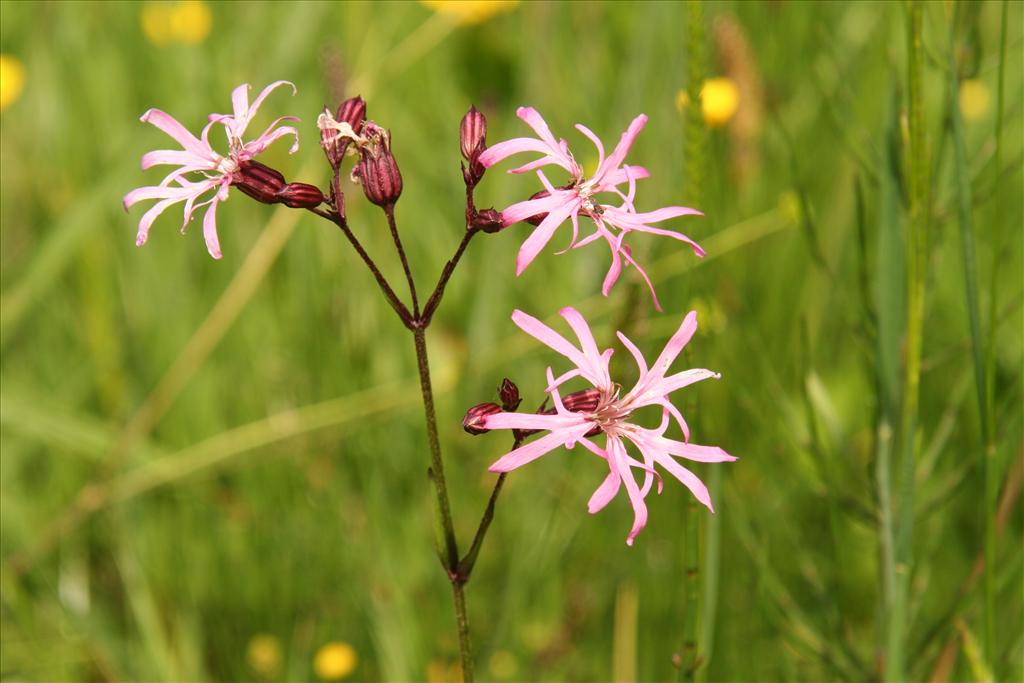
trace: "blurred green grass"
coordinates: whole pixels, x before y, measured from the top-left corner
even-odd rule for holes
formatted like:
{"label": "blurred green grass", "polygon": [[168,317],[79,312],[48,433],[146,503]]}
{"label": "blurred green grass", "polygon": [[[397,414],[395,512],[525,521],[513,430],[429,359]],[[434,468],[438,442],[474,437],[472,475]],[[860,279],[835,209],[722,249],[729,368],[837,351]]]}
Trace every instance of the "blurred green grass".
{"label": "blurred green grass", "polygon": [[[212,33],[199,44],[149,42],[139,27],[144,4],[0,3],[0,50],[25,64],[25,91],[2,115],[0,181],[2,603],[3,680],[262,680],[246,659],[252,638],[267,633],[279,641],[283,658],[270,679],[310,679],[315,651],[327,641],[348,641],[360,655],[355,680],[416,680],[446,676],[458,655],[449,596],[431,544],[431,495],[411,344],[342,240],[320,220],[234,198],[219,211],[224,260],[210,261],[195,228],[182,238],[172,217],[161,218],[144,249],[133,247],[138,211],[123,213],[120,196],[145,181],[137,157],[165,140],[137,117],[154,105],[196,128],[210,111],[225,111],[234,85],[292,79],[299,95],[274,94],[269,109],[302,116],[303,148],[292,158],[276,147],[267,155],[289,178],[326,184],[313,124],[321,104],[362,91],[373,119],[391,129],[406,185],[397,213],[420,286],[431,284],[462,233],[457,121],[471,102],[485,108],[492,141],[523,133],[514,107],[529,103],[579,150],[578,121],[612,141],[639,111],[651,117],[631,156],[653,172],[641,194],[643,207],[684,203],[684,126],[675,93],[686,86],[686,7],[675,4],[524,4],[479,24],[460,26],[416,3],[212,4]],[[616,323],[631,317],[642,349],[655,351],[691,307],[703,321],[688,360],[724,375],[685,396],[696,442],[720,444],[742,460],[721,470],[715,647],[697,676],[710,681],[865,679],[883,669],[875,432],[902,362],[905,96],[905,10],[900,4],[706,3],[708,73],[740,81],[742,103],[730,127],[709,132],[702,188],[704,218],[683,228],[710,252],[703,264],[668,240],[636,240],[656,276],[667,314],[658,316],[622,282],[609,300],[594,296],[608,257],[600,248],[540,259],[517,280],[512,269],[523,226],[474,241],[429,335],[455,519],[465,546],[493,482],[485,467],[508,446],[500,437],[469,438],[460,428],[461,414],[508,375],[536,402],[550,356],[523,337],[508,320],[513,307],[546,317],[567,303],[579,306],[609,343]],[[624,500],[591,518],[584,504],[601,477],[586,459],[564,452],[511,475],[467,595],[480,675],[490,680],[672,680],[684,637],[686,492],[672,485],[651,502],[651,522],[632,550],[623,543],[630,517]],[[906,653],[912,679],[926,679],[951,659],[948,681],[976,678],[979,656],[957,634],[984,638],[981,582],[959,596],[981,551],[985,518],[982,429],[973,391],[973,368],[958,220],[953,142],[945,133],[950,10],[936,3],[924,11],[924,106],[932,164],[915,540]],[[1002,168],[994,168],[1000,3],[986,2],[968,20],[961,59],[991,100],[963,129],[983,304],[987,312],[995,263],[995,457],[1000,485],[1019,473],[1022,454],[1022,9],[1009,5]],[[1010,681],[1024,666],[1020,483],[999,541],[994,659],[981,664]],[[350,221],[373,254],[389,253],[383,219],[355,193],[349,201]],[[534,190],[532,180],[489,174],[477,204],[503,206]]]}

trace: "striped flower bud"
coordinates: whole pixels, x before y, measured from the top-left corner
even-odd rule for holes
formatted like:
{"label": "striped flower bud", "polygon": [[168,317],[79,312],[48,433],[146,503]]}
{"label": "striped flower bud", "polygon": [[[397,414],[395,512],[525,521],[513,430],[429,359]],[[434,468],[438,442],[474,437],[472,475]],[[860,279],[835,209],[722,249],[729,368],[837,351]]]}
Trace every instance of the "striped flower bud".
{"label": "striped flower bud", "polygon": [[491,431],[483,427],[485,421],[488,416],[502,412],[502,407],[494,403],[483,403],[472,407],[467,412],[464,418],[463,423],[464,430],[468,433],[474,435],[478,435]]}
{"label": "striped flower bud", "polygon": [[400,196],[403,188],[402,178],[396,161],[390,150],[390,134],[372,122],[367,122],[364,127],[364,136],[368,142],[361,148],[361,156],[356,172],[367,198],[376,205],[383,207],[393,206]]}
{"label": "striped flower bud", "polygon": [[460,127],[460,144],[462,156],[467,160],[468,164],[463,167],[464,182],[469,186],[475,186],[482,177],[486,169],[478,160],[479,155],[486,149],[486,137],[487,125],[485,116],[472,105],[469,110],[462,119]]}
{"label": "striped flower bud", "polygon": [[276,170],[254,160],[247,160],[241,164],[233,177],[232,185],[238,188],[241,192],[262,203],[273,204],[279,202],[278,193],[285,187],[286,182],[282,174]]}
{"label": "striped flower bud", "polygon": [[324,197],[320,189],[315,186],[304,183],[289,183],[282,188],[278,193],[279,200],[287,206],[291,208],[303,209],[304,208],[314,208],[320,205],[324,201]]}

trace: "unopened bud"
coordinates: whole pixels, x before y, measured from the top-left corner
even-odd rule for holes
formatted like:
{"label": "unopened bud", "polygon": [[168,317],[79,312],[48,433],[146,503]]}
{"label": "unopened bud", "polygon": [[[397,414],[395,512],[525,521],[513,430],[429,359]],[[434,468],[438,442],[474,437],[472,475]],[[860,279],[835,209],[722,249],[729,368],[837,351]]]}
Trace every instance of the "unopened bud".
{"label": "unopened bud", "polygon": [[369,121],[365,125],[365,136],[368,142],[361,151],[361,157],[356,173],[363,187],[366,197],[375,204],[382,207],[393,206],[400,196],[403,188],[401,174],[390,148],[390,137],[387,131]]}
{"label": "unopened bud", "polygon": [[597,410],[601,394],[600,390],[595,388],[591,388],[569,394],[561,398],[564,407],[570,412],[583,413],[591,413]]}
{"label": "unopened bud", "polygon": [[504,226],[501,214],[493,208],[475,212],[471,226],[486,233],[494,233],[500,231]]}
{"label": "unopened bud", "polygon": [[469,161],[486,149],[486,137],[487,125],[485,115],[472,106],[462,119],[460,129],[460,143],[462,156]]}
{"label": "unopened bud", "polygon": [[521,402],[518,386],[507,378],[504,378],[502,383],[498,388],[498,395],[502,403],[502,407],[505,412],[513,412],[517,409]]}
{"label": "unopened bud", "polygon": [[479,161],[479,156],[486,148],[486,117],[472,105],[470,109],[462,119],[460,129],[460,144],[462,156],[469,162],[463,166],[464,180],[467,186],[473,187],[480,181],[486,169]]}
{"label": "unopened bud", "polygon": [[315,186],[304,183],[289,183],[282,188],[278,194],[279,200],[288,207],[300,209],[305,208],[314,208],[320,205],[324,201],[324,197],[320,189]]}
{"label": "unopened bud", "polygon": [[282,174],[276,170],[256,161],[249,160],[242,163],[237,171],[233,176],[232,184],[245,194],[262,203],[270,204],[279,203],[278,193],[284,188],[286,183]]}
{"label": "unopened bud", "polygon": [[484,403],[471,407],[467,412],[464,418],[463,423],[464,430],[469,434],[476,435],[485,433],[491,431],[483,426],[488,416],[502,412],[502,407],[494,403]]}
{"label": "unopened bud", "polygon": [[330,164],[336,170],[340,165],[347,149],[354,136],[358,136],[362,128],[366,115],[366,102],[358,96],[344,101],[338,108],[335,116],[331,116],[330,110],[326,109],[319,123],[321,131],[321,143]]}

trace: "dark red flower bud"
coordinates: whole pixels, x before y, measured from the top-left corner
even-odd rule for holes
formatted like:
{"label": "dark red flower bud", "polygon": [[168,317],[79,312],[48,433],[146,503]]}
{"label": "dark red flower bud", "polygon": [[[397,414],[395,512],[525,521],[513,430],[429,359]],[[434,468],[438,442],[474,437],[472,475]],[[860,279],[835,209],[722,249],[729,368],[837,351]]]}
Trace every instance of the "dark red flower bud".
{"label": "dark red flower bud", "polygon": [[[351,141],[350,137],[344,135],[341,131],[329,126],[321,126],[321,143],[329,162],[333,169],[337,170]],[[338,108],[336,114],[333,118],[335,123],[348,125],[354,134],[359,134],[361,130],[366,117],[366,102],[358,96],[344,101]],[[330,111],[326,108],[324,117],[330,117]]]}
{"label": "dark red flower bud", "polygon": [[598,406],[601,394],[600,390],[596,388],[591,388],[569,394],[561,398],[563,405],[569,412],[584,413],[594,412]]}
{"label": "dark red flower bud", "polygon": [[276,170],[256,161],[249,160],[242,163],[237,171],[233,176],[232,184],[245,194],[262,203],[273,204],[279,201],[278,194],[284,187],[286,182],[282,174]]}
{"label": "dark red flower bud", "polygon": [[504,378],[502,383],[498,388],[498,395],[502,403],[503,410],[507,412],[513,412],[517,409],[521,402],[519,391],[517,385],[507,378]]}
{"label": "dark red flower bud", "polygon": [[349,124],[357,134],[359,133],[366,118],[367,107],[366,103],[360,96],[356,96],[345,101],[340,105],[337,111],[336,120],[340,122],[343,121]]}
{"label": "dark red flower bud", "polygon": [[[534,226],[539,226],[542,221],[547,217],[548,213],[544,213],[523,219],[526,222]],[[546,190],[542,190],[533,194],[529,199],[532,200],[538,199],[549,196],[550,193]]]}
{"label": "dark red flower bud", "polygon": [[486,132],[487,126],[485,116],[473,106],[462,119],[460,129],[460,146],[463,157],[467,160],[468,164],[463,166],[464,180],[467,186],[473,187],[480,181],[486,169],[478,160],[479,156],[486,148]]}
{"label": "dark red flower bud", "polygon": [[463,423],[464,430],[468,433],[475,435],[486,433],[490,430],[483,427],[484,422],[488,416],[502,412],[502,407],[494,403],[483,403],[470,408],[467,412],[464,418]]}
{"label": "dark red flower bud", "polygon": [[472,105],[469,110],[462,119],[460,129],[460,144],[462,156],[470,162],[486,148],[486,138],[487,124],[485,116]]}
{"label": "dark red flower bud", "polygon": [[504,226],[501,215],[499,212],[492,208],[476,212],[473,217],[472,226],[486,233],[494,233],[500,231]]}
{"label": "dark red flower bud", "polygon": [[324,197],[320,189],[315,186],[304,183],[289,183],[282,188],[278,194],[279,200],[287,206],[291,208],[314,208],[320,205],[324,201]]}
{"label": "dark red flower bud", "polygon": [[363,187],[366,197],[375,204],[382,207],[393,206],[400,196],[403,188],[402,178],[399,169],[390,149],[390,137],[387,131],[370,122],[365,123],[365,136],[368,141],[361,151],[361,157],[356,173]]}

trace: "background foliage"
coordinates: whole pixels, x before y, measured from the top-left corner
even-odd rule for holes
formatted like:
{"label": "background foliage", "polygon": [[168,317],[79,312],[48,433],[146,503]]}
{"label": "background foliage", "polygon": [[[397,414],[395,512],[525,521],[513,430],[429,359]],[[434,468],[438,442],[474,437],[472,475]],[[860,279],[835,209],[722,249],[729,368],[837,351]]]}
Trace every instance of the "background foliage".
{"label": "background foliage", "polygon": [[[301,115],[305,144],[293,158],[275,146],[267,161],[296,181],[328,181],[312,124],[322,104],[361,92],[373,119],[390,128],[407,187],[397,211],[418,279],[427,286],[455,247],[462,231],[457,122],[471,102],[487,111],[492,141],[524,133],[514,107],[530,103],[579,150],[589,146],[570,126],[581,121],[611,141],[639,111],[651,117],[631,156],[651,169],[642,205],[695,204],[708,215],[682,227],[710,253],[702,262],[671,240],[636,240],[656,277],[666,313],[658,316],[635,283],[596,297],[608,254],[596,247],[565,256],[544,255],[518,280],[512,272],[524,225],[474,241],[429,337],[456,521],[466,544],[494,480],[485,467],[509,445],[499,436],[471,438],[460,430],[461,415],[508,375],[537,403],[551,354],[520,335],[508,318],[514,306],[547,318],[567,303],[580,307],[608,342],[622,325],[653,352],[692,307],[702,318],[687,361],[723,372],[723,379],[686,392],[684,407],[698,442],[720,444],[741,461],[698,471],[715,487],[718,515],[691,517],[683,487],[671,486],[651,504],[651,522],[632,550],[623,541],[632,516],[623,498],[592,518],[584,504],[603,475],[575,452],[546,458],[511,476],[468,594],[480,675],[491,680],[669,680],[679,676],[673,657],[705,680],[867,680],[882,675],[891,605],[884,584],[882,499],[901,483],[896,464],[878,467],[891,431],[885,417],[903,382],[908,172],[926,172],[927,268],[913,542],[905,646],[908,676],[921,680],[1013,679],[1024,667],[1020,490],[1022,473],[1022,5],[929,3],[922,9],[924,158],[908,159],[907,8],[900,3],[728,3],[522,4],[502,13],[463,18],[416,3],[173,4],[2,3],[0,51],[22,66],[23,90],[5,63],[2,133],[2,465],[2,679],[7,680],[290,680],[347,675],[360,680],[445,680],[458,675],[450,599],[434,553],[424,437],[411,344],[340,236],[316,217],[255,204],[237,193],[219,213],[225,259],[210,261],[198,234],[176,235],[176,220],[165,215],[142,250],[132,245],[139,212],[124,214],[119,198],[143,182],[137,157],[166,141],[137,117],[155,105],[197,129],[210,111],[226,111],[233,86],[291,79],[299,95],[275,94],[265,109]],[[990,482],[997,488],[986,498],[986,442],[976,389],[968,304],[980,311],[982,364],[992,359]],[[740,93],[737,112],[708,111],[710,129],[678,93],[710,77],[728,78]],[[349,202],[351,225],[396,276],[381,215],[354,193]],[[502,206],[533,191],[532,180],[490,173],[477,203]],[[960,205],[973,223],[979,295],[966,295]],[[965,157],[955,155],[949,73],[951,49],[958,66]],[[997,539],[990,584],[978,573],[988,517]],[[695,532],[701,540],[698,572],[686,572]],[[1002,133],[997,136],[998,79],[1004,70]]]}

